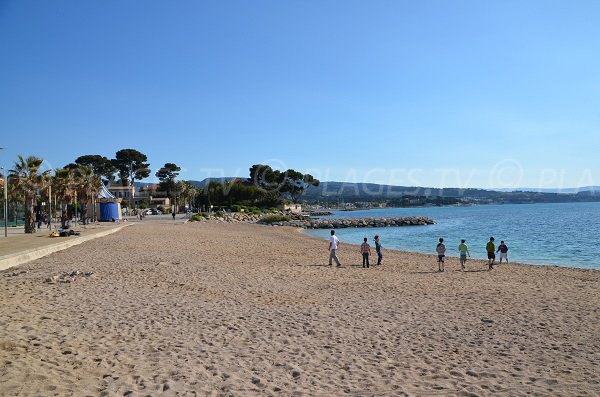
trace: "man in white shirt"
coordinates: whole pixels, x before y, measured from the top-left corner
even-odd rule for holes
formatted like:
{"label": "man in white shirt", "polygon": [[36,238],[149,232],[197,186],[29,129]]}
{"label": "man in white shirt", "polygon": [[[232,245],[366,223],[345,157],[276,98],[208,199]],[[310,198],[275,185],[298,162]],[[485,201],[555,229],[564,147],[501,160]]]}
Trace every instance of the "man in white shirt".
{"label": "man in white shirt", "polygon": [[335,260],[336,264],[336,267],[341,267],[341,264],[338,259],[336,255],[336,251],[340,242],[339,243],[339,239],[335,235],[335,231],[331,229],[331,236],[329,240],[329,248],[330,254],[329,259],[329,263],[330,267],[332,265],[332,261]]}

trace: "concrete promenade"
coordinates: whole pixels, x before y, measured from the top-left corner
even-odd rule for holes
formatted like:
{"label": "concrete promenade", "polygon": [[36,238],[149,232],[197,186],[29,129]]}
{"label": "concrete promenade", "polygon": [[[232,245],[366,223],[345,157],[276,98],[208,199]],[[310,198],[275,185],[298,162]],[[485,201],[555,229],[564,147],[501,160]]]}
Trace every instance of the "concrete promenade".
{"label": "concrete promenade", "polygon": [[137,217],[131,216],[117,224],[109,222],[99,222],[87,225],[77,225],[73,230],[80,232],[80,236],[56,237],[49,237],[51,231],[44,226],[33,234],[25,234],[22,226],[8,228],[8,237],[3,237],[4,231],[0,229],[0,271],[28,262],[82,243],[87,241],[117,232],[126,227],[142,222],[169,223],[187,223],[188,217],[184,214],[177,214],[174,221],[171,215],[149,215],[142,221]]}
{"label": "concrete promenade", "polygon": [[0,270],[4,270],[50,254],[93,239],[114,233],[134,223],[130,222],[122,222],[118,224],[110,223],[98,223],[87,225],[79,225],[73,229],[81,234],[79,236],[57,237],[50,237],[50,229],[43,227],[33,234],[24,234],[23,227],[9,228],[8,237],[0,237]]}

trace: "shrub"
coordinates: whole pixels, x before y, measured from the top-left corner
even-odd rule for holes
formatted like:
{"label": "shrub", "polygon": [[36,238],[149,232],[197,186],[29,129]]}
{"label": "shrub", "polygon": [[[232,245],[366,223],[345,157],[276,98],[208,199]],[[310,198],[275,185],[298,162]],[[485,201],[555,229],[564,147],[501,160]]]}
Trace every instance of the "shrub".
{"label": "shrub", "polygon": [[262,213],[261,209],[260,209],[256,207],[250,207],[246,209],[246,212],[250,214],[256,215],[260,215]]}
{"label": "shrub", "polygon": [[201,221],[205,218],[200,214],[196,214],[192,216],[190,220],[192,222],[196,222]]}
{"label": "shrub", "polygon": [[271,215],[267,215],[260,219],[260,221],[268,224],[278,222],[290,221],[291,219],[290,217],[283,215],[277,214],[273,214]]}

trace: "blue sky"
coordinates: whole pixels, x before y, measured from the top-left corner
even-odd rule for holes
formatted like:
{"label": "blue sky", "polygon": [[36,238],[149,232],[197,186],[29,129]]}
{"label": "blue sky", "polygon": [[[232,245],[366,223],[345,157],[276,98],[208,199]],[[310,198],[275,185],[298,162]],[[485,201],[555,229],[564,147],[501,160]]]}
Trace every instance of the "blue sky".
{"label": "blue sky", "polygon": [[148,155],[153,172],[169,161],[182,166],[182,179],[202,179],[208,176],[247,176],[250,165],[265,162],[279,169],[293,168],[326,180],[448,187],[556,187],[600,185],[600,30],[598,1],[238,1],[216,2],[186,1],[0,1],[0,147],[0,164],[6,167],[20,154],[41,156],[51,168],[61,167],[83,154],[101,154],[110,158],[120,148],[135,148]]}

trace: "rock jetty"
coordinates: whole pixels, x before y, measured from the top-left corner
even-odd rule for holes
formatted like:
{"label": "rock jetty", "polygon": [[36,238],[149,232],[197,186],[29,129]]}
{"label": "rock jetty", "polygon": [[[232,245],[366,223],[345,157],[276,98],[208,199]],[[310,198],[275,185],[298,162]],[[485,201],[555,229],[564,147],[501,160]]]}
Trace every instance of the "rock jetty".
{"label": "rock jetty", "polygon": [[202,216],[196,216],[192,221],[207,223],[255,223],[261,219],[262,215],[251,214],[243,213],[221,213],[217,216],[214,212],[210,214],[206,214]]}
{"label": "rock jetty", "polygon": [[[370,227],[383,227],[406,226],[425,225],[434,224],[435,222],[429,218],[418,216],[399,217],[363,218],[313,218],[281,212],[277,214],[265,214],[261,215],[241,213],[233,213],[207,214],[203,216],[196,216],[193,221],[209,223],[254,223],[281,226],[287,226],[308,229],[328,229],[347,228]],[[289,220],[271,221],[268,219],[274,215],[279,215],[284,216]]]}
{"label": "rock jetty", "polygon": [[417,216],[411,217],[397,217],[375,218],[330,218],[308,219],[296,219],[288,221],[282,221],[267,223],[260,220],[256,223],[263,224],[267,224],[281,226],[288,226],[309,229],[332,229],[347,228],[370,227],[383,227],[404,226],[427,225],[436,223],[429,218]]}

